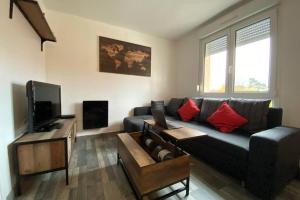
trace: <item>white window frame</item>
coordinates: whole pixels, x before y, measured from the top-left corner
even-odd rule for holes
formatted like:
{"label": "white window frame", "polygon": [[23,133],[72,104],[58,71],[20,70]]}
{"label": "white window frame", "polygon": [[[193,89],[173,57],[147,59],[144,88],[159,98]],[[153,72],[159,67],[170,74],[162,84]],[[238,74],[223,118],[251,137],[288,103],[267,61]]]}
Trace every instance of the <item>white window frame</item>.
{"label": "white window frame", "polygon": [[[201,96],[208,97],[223,97],[227,98],[231,97],[240,98],[269,98],[276,101],[276,64],[277,30],[277,9],[272,9],[255,15],[234,24],[216,33],[211,34],[208,36],[200,40],[200,80],[199,78],[200,92]],[[271,48],[270,57],[269,82],[269,90],[266,92],[234,92],[235,58],[235,51],[236,31],[255,23],[263,20],[268,18],[272,19],[271,20],[270,41]],[[227,35],[228,37],[228,45],[226,77],[225,93],[218,93],[204,92],[205,63],[205,54],[206,44],[221,37]]]}
{"label": "white window frame", "polygon": [[[229,46],[230,44],[230,32],[227,30],[222,30],[224,31],[219,31],[219,32],[208,37],[203,40],[202,41],[201,48],[203,51],[202,60],[203,58],[202,66],[203,66],[201,70],[202,72],[202,80],[200,85],[201,91],[201,93],[206,94],[209,96],[215,96],[220,94],[224,94],[224,93],[206,92],[204,92],[205,73],[205,62],[206,48],[206,44],[211,42],[222,37],[227,36],[227,41]],[[226,72],[225,77],[225,94],[228,89],[229,89],[228,86],[227,81],[228,83],[228,77],[226,74],[228,74],[229,58],[228,60],[229,56],[228,54],[227,56]],[[229,50],[228,53],[229,54]]]}

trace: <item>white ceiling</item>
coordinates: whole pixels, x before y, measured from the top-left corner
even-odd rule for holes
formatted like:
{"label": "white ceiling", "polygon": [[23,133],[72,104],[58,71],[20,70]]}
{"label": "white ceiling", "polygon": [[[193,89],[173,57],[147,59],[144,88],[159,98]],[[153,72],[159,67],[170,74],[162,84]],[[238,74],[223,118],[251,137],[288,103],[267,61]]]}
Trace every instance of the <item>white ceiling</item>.
{"label": "white ceiling", "polygon": [[237,3],[242,0],[44,0],[46,8],[79,16],[127,28],[146,33],[169,39],[177,39],[181,36],[227,8]]}

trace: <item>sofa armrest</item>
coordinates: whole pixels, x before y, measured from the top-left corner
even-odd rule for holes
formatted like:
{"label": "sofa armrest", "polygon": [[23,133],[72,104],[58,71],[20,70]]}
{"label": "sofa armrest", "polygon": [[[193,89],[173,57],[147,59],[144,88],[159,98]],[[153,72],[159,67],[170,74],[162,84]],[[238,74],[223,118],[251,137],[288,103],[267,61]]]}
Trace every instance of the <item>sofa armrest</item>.
{"label": "sofa armrest", "polygon": [[300,144],[300,129],[284,127],[280,126],[254,134],[250,137],[249,152],[248,172],[246,180],[246,186],[251,192],[264,199],[271,199],[292,179],[297,176],[299,166]]}
{"label": "sofa armrest", "polygon": [[148,106],[143,106],[145,107],[135,107],[134,110],[134,116],[146,115],[150,115],[151,114],[151,110],[150,108],[152,107]]}

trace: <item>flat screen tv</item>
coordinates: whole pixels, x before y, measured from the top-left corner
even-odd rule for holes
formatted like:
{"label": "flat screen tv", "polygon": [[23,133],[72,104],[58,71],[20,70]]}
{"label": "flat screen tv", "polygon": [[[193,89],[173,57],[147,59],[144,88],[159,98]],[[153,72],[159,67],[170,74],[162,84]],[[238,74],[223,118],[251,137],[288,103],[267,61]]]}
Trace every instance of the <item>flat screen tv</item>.
{"label": "flat screen tv", "polygon": [[27,81],[26,87],[28,102],[28,132],[47,131],[55,125],[55,121],[60,118],[61,114],[61,87],[58,85],[34,81]]}

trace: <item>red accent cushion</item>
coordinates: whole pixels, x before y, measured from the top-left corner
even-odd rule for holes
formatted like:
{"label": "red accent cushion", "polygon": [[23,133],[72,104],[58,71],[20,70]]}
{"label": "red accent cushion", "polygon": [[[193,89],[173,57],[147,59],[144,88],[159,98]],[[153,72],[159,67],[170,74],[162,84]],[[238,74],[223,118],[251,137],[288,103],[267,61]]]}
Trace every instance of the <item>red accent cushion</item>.
{"label": "red accent cushion", "polygon": [[226,133],[232,132],[234,130],[244,124],[248,122],[249,121],[240,115],[232,108],[225,102],[217,109],[217,111],[212,114],[207,120],[208,122],[214,126],[220,131]]}
{"label": "red accent cushion", "polygon": [[194,117],[200,112],[200,110],[196,104],[192,99],[188,99],[188,100],[184,105],[180,107],[177,111],[182,119],[182,120],[186,122],[191,120]]}

